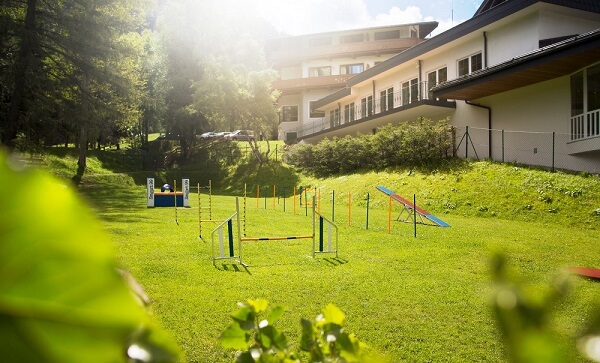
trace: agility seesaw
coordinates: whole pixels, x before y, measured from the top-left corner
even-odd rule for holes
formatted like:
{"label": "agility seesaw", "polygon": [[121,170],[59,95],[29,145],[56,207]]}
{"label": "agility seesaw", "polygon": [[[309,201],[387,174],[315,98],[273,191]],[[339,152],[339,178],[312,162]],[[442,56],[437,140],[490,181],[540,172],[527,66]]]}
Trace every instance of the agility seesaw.
{"label": "agility seesaw", "polygon": [[419,207],[414,205],[414,204],[398,195],[392,191],[382,186],[375,187],[380,191],[387,195],[392,199],[402,204],[404,208],[398,219],[400,221],[407,221],[407,219],[401,220],[400,217],[404,211],[408,212],[409,217],[414,218],[415,211],[420,217],[428,220],[433,223],[437,226],[444,227],[450,227],[450,225],[436,217],[430,213]]}

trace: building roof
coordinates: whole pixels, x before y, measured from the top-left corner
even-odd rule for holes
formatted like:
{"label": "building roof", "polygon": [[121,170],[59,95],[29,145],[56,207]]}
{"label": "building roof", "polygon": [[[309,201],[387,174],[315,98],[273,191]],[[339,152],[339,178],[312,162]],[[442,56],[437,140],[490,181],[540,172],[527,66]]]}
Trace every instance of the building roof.
{"label": "building roof", "polygon": [[571,8],[593,12],[600,13],[600,1],[596,0],[485,0],[474,16],[470,19],[428,40],[402,52],[395,56],[353,77],[348,80],[347,86],[351,87],[360,83],[368,80],[382,73],[392,69],[404,63],[415,59],[424,54],[476,31],[486,26],[509,16],[537,3],[546,3],[564,6]]}
{"label": "building roof", "polygon": [[342,35],[350,33],[365,32],[365,31],[380,30],[399,28],[400,27],[419,26],[422,32],[421,37],[424,38],[430,34],[434,30],[438,27],[439,23],[436,21],[426,21],[428,22],[423,22],[391,25],[372,27],[350,29],[344,30],[339,30],[327,32],[318,33],[314,33],[292,36],[286,36],[274,38],[268,40],[269,42],[274,41],[279,41],[283,39],[304,38],[310,38],[327,36]]}
{"label": "building roof", "polygon": [[600,61],[600,28],[596,30],[561,41],[525,54],[496,65],[438,85],[431,90],[435,98],[462,100],[473,100],[530,85],[570,74],[582,68]]}

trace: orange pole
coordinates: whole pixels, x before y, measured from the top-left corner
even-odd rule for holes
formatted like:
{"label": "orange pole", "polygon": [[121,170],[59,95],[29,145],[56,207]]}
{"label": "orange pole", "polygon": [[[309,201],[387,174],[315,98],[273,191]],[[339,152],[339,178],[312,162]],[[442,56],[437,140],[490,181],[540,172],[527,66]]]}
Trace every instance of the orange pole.
{"label": "orange pole", "polygon": [[392,198],[390,195],[389,200],[388,217],[388,234],[391,234],[391,222],[392,204]]}
{"label": "orange pole", "polygon": [[258,208],[258,206],[260,195],[260,187],[261,186],[257,185],[257,191],[256,208]]}

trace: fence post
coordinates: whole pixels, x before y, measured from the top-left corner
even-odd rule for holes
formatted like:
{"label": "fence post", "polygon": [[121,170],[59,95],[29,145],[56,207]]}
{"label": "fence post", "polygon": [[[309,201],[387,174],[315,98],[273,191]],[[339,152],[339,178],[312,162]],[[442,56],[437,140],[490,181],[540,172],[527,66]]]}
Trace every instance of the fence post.
{"label": "fence post", "polygon": [[554,172],[555,172],[555,133],[553,130],[552,135],[552,167],[551,171]]}
{"label": "fence post", "polygon": [[466,126],[466,130],[465,135],[466,135],[465,140],[466,150],[465,155],[465,159],[468,159],[468,149],[469,131],[468,133],[469,126]]}
{"label": "fence post", "polygon": [[502,139],[502,147],[501,145],[502,151],[502,161],[504,164],[505,160],[505,141],[504,134],[504,130],[503,128],[501,133]]}

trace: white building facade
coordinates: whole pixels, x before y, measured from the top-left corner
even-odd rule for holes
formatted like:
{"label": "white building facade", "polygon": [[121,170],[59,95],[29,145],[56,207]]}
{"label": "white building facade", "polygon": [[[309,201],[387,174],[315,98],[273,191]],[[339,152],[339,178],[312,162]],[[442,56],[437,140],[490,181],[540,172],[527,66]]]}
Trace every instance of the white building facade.
{"label": "white building facade", "polygon": [[304,123],[293,129],[298,142],[316,143],[324,138],[341,137],[358,133],[373,133],[382,125],[414,121],[421,117],[434,120],[447,119],[457,130],[456,153],[461,156],[483,158],[563,169],[600,173],[600,1],[578,0],[486,0],[471,19],[445,32],[418,44],[347,80],[344,87],[314,102],[313,106],[324,114],[321,122]]}

